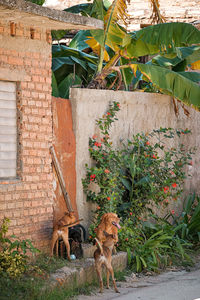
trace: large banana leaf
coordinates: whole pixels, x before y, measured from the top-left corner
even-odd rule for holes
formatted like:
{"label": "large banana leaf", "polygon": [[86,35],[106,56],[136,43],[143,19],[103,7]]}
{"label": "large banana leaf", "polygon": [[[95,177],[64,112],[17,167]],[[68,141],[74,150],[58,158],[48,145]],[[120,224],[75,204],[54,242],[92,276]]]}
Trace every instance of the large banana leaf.
{"label": "large banana leaf", "polygon": [[80,4],[64,9],[64,11],[76,14],[80,14],[84,16],[91,16],[93,4],[91,3],[82,3],[84,4]]}
{"label": "large banana leaf", "polygon": [[91,35],[89,30],[80,30],[71,41],[69,44],[69,48],[71,48],[76,49],[81,51],[89,47],[88,46],[85,42],[85,41],[89,38],[87,37]]}
{"label": "large banana leaf", "polygon": [[199,60],[200,60],[200,46],[192,46],[190,47],[181,47],[176,49],[177,51],[177,56],[174,58],[168,58],[161,55],[159,55],[155,56],[150,62],[147,63],[151,63],[151,62],[160,66],[167,67],[173,67],[179,64],[184,61],[185,61],[185,66],[187,66]]}
{"label": "large banana leaf", "polygon": [[176,47],[191,46],[195,44],[200,45],[200,31],[196,28],[190,24],[184,23],[166,23],[147,27],[133,33],[130,33],[131,37],[132,37],[131,42],[127,47],[127,55],[130,57],[136,57],[148,55],[154,55],[160,53],[167,55],[174,54],[175,58],[177,55],[176,51]]}
{"label": "large banana leaf", "polygon": [[172,95],[183,102],[188,105],[193,105],[196,109],[200,110],[200,86],[180,74],[165,68],[159,66],[144,64],[132,64],[131,66],[135,72],[137,68],[144,75],[162,92],[162,91],[167,94]]}
{"label": "large banana leaf", "polygon": [[82,82],[80,78],[76,75],[72,74],[70,74],[59,84],[58,88],[59,92],[59,96],[66,99],[69,97],[69,90],[71,86],[76,85],[80,85]]}
{"label": "large banana leaf", "polygon": [[96,64],[98,60],[98,58],[94,56],[88,54],[84,52],[64,46],[59,46],[53,45],[53,50],[52,55],[53,63],[56,58],[67,57],[75,57],[91,63]]}

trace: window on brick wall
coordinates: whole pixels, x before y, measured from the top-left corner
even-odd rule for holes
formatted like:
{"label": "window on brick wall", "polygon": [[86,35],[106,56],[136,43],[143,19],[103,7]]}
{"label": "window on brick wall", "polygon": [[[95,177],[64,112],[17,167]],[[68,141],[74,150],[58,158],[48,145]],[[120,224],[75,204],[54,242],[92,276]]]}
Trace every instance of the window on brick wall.
{"label": "window on brick wall", "polygon": [[0,81],[0,179],[5,178],[11,178],[16,177],[17,173],[17,122],[16,117],[17,119],[16,96],[16,83],[12,82]]}

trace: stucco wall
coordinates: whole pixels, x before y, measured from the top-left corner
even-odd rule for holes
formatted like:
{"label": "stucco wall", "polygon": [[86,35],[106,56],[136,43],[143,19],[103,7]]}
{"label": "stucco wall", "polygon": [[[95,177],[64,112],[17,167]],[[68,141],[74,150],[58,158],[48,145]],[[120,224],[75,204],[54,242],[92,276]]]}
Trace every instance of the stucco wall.
{"label": "stucco wall", "polygon": [[110,136],[115,145],[117,140],[130,138],[134,133],[141,132],[149,132],[153,129],[162,127],[185,128],[191,129],[193,133],[190,137],[182,137],[182,141],[188,145],[197,147],[197,152],[193,160],[193,166],[189,167],[192,178],[186,182],[185,191],[196,190],[200,193],[200,160],[199,156],[200,142],[200,113],[190,108],[190,118],[185,116],[181,107],[179,107],[179,113],[178,117],[175,116],[174,109],[171,98],[169,96],[139,92],[129,92],[117,91],[119,92],[100,90],[76,89],[71,89],[71,93],[70,98],[72,106],[73,124],[76,140],[76,151],[77,191],[77,205],[80,217],[84,219],[84,223],[87,227],[93,218],[91,213],[92,205],[86,201],[86,198],[83,192],[81,179],[85,176],[85,163],[92,164],[89,157],[88,144],[89,138],[96,134],[99,138],[99,132],[94,120],[102,116],[108,108],[109,103],[113,101],[119,101],[121,108],[117,115],[118,119],[112,127]]}

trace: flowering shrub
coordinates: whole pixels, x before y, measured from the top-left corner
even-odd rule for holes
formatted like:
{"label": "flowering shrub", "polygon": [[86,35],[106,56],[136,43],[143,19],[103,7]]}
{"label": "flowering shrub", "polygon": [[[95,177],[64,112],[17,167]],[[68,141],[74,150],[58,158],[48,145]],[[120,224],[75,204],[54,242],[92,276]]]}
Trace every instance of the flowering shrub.
{"label": "flowering shrub", "polygon": [[[185,166],[191,164],[192,160],[193,149],[186,150],[183,144],[179,143],[176,148],[168,146],[170,141],[176,137],[179,138],[183,134],[189,134],[190,130],[175,130],[171,128],[162,128],[155,130],[148,134],[141,133],[135,135],[118,149],[114,149],[109,135],[109,131],[112,124],[117,119],[116,115],[120,108],[119,102],[113,102],[106,113],[96,121],[101,133],[100,137],[94,136],[89,139],[89,147],[90,155],[94,162],[94,166],[90,167],[86,166],[86,177],[82,180],[84,189],[87,196],[87,200],[97,204],[96,210],[97,224],[104,213],[114,211],[124,220],[131,216],[134,226],[139,223],[142,216],[144,217],[156,205],[160,208],[166,208],[171,201],[177,201],[182,192],[183,182],[186,177],[186,171]],[[91,184],[96,185],[96,192],[91,188]],[[90,232],[92,237],[94,233],[93,230]],[[172,209],[171,214],[176,213]]]}

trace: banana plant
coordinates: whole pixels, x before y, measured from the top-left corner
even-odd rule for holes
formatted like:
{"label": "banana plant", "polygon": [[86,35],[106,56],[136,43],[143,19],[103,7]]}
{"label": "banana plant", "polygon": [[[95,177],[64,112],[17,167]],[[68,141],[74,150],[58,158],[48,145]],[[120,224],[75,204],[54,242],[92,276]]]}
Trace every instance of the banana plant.
{"label": "banana plant", "polygon": [[[86,10],[84,13],[84,7],[79,8],[76,6],[70,10],[95,17],[104,21],[104,30],[92,30],[85,32],[81,30],[72,41],[70,47],[75,47],[79,51],[85,51],[89,47],[93,52],[89,54],[94,57],[97,56],[96,68],[93,68],[93,78],[88,85],[88,87],[105,88],[105,82],[112,83],[108,88],[116,89],[120,88],[122,79],[127,90],[130,84],[136,88],[140,80],[145,81],[149,86],[153,86],[154,90],[175,97],[184,103],[200,110],[200,87],[197,82],[200,82],[200,74],[193,72],[187,72],[188,68],[198,68],[200,59],[200,31],[190,24],[182,23],[163,23],[164,19],[160,13],[158,0],[149,0],[152,5],[152,22],[158,22],[159,24],[147,27],[135,32],[127,33],[126,26],[128,21],[127,6],[128,0],[114,0],[111,5],[108,1],[102,0],[94,0],[93,4],[85,5]],[[153,57],[148,63],[144,64],[139,62],[139,57],[148,55]]]}

